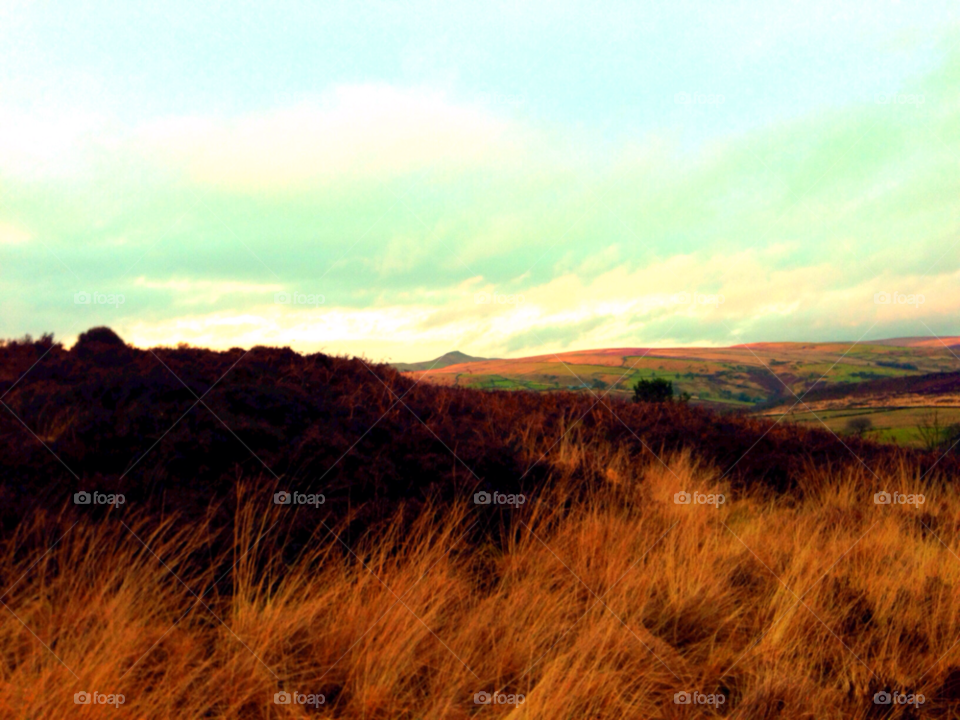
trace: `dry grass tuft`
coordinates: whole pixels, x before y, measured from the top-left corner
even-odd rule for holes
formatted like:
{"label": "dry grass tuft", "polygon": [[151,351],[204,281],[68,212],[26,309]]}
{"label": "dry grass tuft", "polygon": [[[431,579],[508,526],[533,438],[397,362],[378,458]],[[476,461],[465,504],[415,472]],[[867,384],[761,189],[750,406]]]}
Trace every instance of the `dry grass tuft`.
{"label": "dry grass tuft", "polygon": [[[584,499],[562,482],[528,501],[496,535],[479,532],[490,509],[462,503],[422,508],[412,523],[399,521],[348,542],[319,510],[316,536],[293,563],[284,559],[277,521],[288,508],[272,506],[268,497],[241,491],[233,539],[224,555],[197,561],[219,544],[205,523],[151,522],[131,515],[71,526],[61,518],[35,516],[7,543],[0,558],[6,608],[0,627],[0,709],[8,718],[133,717],[146,719],[332,717],[361,718],[671,718],[722,715],[746,718],[862,718],[883,716],[872,695],[885,688],[924,693],[923,716],[952,718],[958,699],[960,613],[959,498],[951,486],[920,487],[916,475],[905,472],[886,488],[874,487],[856,472],[811,474],[802,493],[775,496],[764,490],[734,491],[710,468],[681,452],[664,465],[632,466],[611,452],[609,480]],[[873,492],[925,492],[923,508],[874,505]],[[123,693],[121,709],[74,705],[74,692]],[[675,692],[722,693],[727,701],[719,707],[675,705]],[[274,704],[280,689],[325,695],[318,708]],[[673,495],[679,491],[726,494],[720,507],[674,504]],[[484,690],[525,696],[521,706],[475,705],[474,694]],[[570,447],[557,455],[558,471],[596,456]],[[41,558],[32,548],[50,545],[67,533]]]}

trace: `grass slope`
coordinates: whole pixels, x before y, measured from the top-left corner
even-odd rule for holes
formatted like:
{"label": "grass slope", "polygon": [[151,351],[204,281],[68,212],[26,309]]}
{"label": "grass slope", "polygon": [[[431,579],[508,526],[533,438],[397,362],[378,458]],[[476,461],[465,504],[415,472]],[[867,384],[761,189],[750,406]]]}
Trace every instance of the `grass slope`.
{"label": "grass slope", "polygon": [[[0,344],[0,463],[3,516],[0,568],[7,612],[0,616],[0,708],[5,719],[101,718],[113,708],[73,704],[76,691],[124,694],[119,715],[151,720],[190,718],[487,718],[511,714],[511,705],[477,705],[475,694],[494,691],[526,698],[513,718],[710,717],[712,708],[674,705],[676,692],[723,694],[722,714],[745,718],[863,718],[879,716],[872,695],[885,688],[924,693],[923,716],[951,718],[960,708],[960,659],[954,646],[960,623],[960,499],[951,481],[958,473],[956,458],[888,447],[759,419],[721,415],[681,404],[637,405],[579,393],[480,392],[416,382],[386,366],[274,348],[214,352],[190,348],[135,350],[103,332],[88,334],[70,351],[48,342]],[[71,503],[77,489],[126,493],[126,504],[115,508]],[[277,505],[271,500],[278,489],[326,493],[323,505]],[[523,506],[474,505],[477,490],[525,493]],[[923,506],[875,505],[873,492],[924,493]],[[322,706],[276,705],[273,696],[282,690],[325,696]],[[679,491],[725,494],[720,507],[673,502]]]}

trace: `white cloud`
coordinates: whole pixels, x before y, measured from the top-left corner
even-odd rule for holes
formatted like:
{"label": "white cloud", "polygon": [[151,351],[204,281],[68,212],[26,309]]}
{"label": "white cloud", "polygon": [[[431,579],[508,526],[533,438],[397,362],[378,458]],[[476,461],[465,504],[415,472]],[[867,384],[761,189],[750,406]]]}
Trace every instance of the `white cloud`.
{"label": "white cloud", "polygon": [[4,172],[28,179],[63,176],[75,173],[83,166],[85,154],[93,147],[108,142],[104,136],[110,123],[102,115],[87,113],[56,114],[52,113],[27,113],[0,106],[0,167]]}
{"label": "white cloud", "polygon": [[183,297],[185,303],[193,304],[214,303],[227,295],[251,295],[265,297],[284,289],[280,283],[269,284],[222,280],[184,279],[172,279],[159,281],[140,276],[133,283],[135,287],[153,290],[165,290]]}
{"label": "white cloud", "polygon": [[451,103],[442,93],[421,89],[406,89],[385,85],[339,86],[317,103],[302,103],[292,107],[225,120],[205,118],[172,118],[151,123],[139,131],[138,141],[150,149],[158,163],[181,163],[196,180],[241,189],[267,189],[288,187],[319,179],[383,176],[416,171],[428,167],[454,168],[488,160],[507,128],[507,123],[481,107]]}
{"label": "white cloud", "polygon": [[[839,287],[837,270],[829,265],[770,270],[765,252],[751,251],[725,256],[704,254],[676,256],[634,270],[622,266],[587,281],[572,272],[537,286],[498,288],[481,278],[471,278],[449,293],[440,306],[414,301],[407,305],[360,309],[338,307],[300,308],[264,304],[245,312],[226,312],[180,317],[158,322],[137,322],[124,329],[123,335],[139,346],[182,342],[219,348],[258,345],[289,345],[300,350],[365,355],[374,359],[423,360],[457,348],[488,356],[517,355],[507,349],[523,338],[521,355],[536,355],[576,348],[683,344],[718,345],[717,338],[737,338],[745,331],[772,323],[788,331],[792,322],[807,325],[811,317],[830,317],[834,329],[856,328],[878,319],[877,332],[902,320],[943,316],[960,303],[957,272],[926,278],[901,276],[866,279],[851,287]],[[925,294],[924,306],[875,305],[874,294],[882,291]],[[668,330],[686,324],[686,330]]]}
{"label": "white cloud", "polygon": [[425,308],[410,307],[363,310],[326,309],[290,310],[283,306],[264,306],[258,310],[244,313],[226,312],[181,317],[155,322],[136,321],[121,328],[121,334],[131,343],[144,347],[185,342],[195,345],[222,349],[235,346],[250,347],[257,345],[291,345],[302,351],[348,352],[352,355],[364,353],[371,341],[386,337],[398,345],[442,340],[443,330],[438,329],[425,337],[420,328],[430,311]]}
{"label": "white cloud", "polygon": [[9,245],[16,245],[24,243],[30,239],[30,234],[18,227],[0,222],[0,246]]}
{"label": "white cloud", "polygon": [[103,113],[28,111],[0,105],[0,170],[25,179],[73,176],[96,167],[103,155],[117,154],[124,163],[132,157],[142,158],[158,169],[183,171],[196,181],[244,191],[294,187],[317,181],[381,178],[427,169],[456,170],[495,161],[508,165],[516,163],[522,143],[520,130],[489,106],[454,101],[445,93],[426,88],[393,86],[386,84],[339,85],[318,98],[270,110],[229,117],[198,115],[157,117],[130,127]]}

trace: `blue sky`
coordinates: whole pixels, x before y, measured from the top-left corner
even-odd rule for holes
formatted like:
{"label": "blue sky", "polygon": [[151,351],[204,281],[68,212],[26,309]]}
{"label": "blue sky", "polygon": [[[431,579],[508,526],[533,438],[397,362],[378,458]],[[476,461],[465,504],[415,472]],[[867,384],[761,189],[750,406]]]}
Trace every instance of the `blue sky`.
{"label": "blue sky", "polygon": [[0,14],[0,337],[52,331],[67,341],[94,324],[109,324],[137,345],[192,343],[223,347],[264,343],[398,360],[420,360],[454,348],[481,355],[522,355],[585,347],[732,343],[761,340],[850,339],[905,335],[960,334],[957,326],[959,249],[960,35],[956,2],[867,3],[330,3],[212,4],[6,3]]}

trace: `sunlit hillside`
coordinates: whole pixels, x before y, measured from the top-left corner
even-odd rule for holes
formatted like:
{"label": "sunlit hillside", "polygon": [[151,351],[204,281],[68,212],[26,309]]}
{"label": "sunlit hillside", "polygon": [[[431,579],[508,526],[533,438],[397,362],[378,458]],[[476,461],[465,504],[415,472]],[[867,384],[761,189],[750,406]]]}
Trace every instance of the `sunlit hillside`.
{"label": "sunlit hillside", "polygon": [[786,402],[817,387],[849,387],[868,381],[960,370],[958,338],[924,339],[904,338],[874,343],[762,343],[720,348],[616,348],[568,352],[512,359],[461,359],[451,363],[449,354],[432,362],[397,365],[398,369],[435,384],[486,389],[524,389],[540,391],[599,389],[618,395],[628,395],[637,379],[661,377],[672,381],[679,391],[690,393],[695,402],[729,410],[781,399]]}

